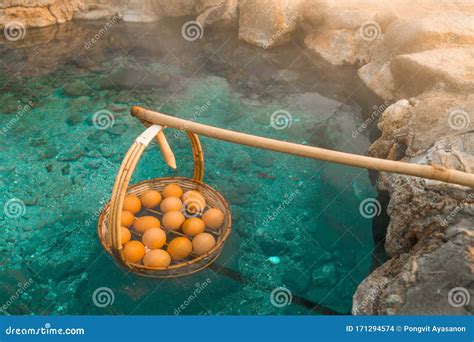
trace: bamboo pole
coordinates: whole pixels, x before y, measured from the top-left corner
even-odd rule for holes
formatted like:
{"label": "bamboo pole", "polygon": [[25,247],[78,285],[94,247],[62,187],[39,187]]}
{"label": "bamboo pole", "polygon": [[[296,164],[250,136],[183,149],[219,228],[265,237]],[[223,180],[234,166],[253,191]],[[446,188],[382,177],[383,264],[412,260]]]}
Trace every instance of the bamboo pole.
{"label": "bamboo pole", "polygon": [[219,128],[181,119],[157,112],[151,111],[137,106],[131,107],[131,114],[143,121],[170,127],[221,140],[230,142],[299,156],[327,161],[351,166],[424,178],[436,180],[444,182],[466,186],[474,188],[474,174],[464,172],[436,165],[423,165],[383,159],[330,150],[321,148],[281,141],[243,133]]}

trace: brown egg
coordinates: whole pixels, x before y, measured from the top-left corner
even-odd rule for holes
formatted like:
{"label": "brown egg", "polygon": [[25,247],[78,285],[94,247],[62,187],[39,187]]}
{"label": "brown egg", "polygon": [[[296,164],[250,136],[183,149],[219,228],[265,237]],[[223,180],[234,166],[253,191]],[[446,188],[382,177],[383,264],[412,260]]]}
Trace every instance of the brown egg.
{"label": "brown egg", "polygon": [[205,229],[205,225],[204,221],[199,218],[193,217],[188,219],[184,222],[182,230],[183,230],[184,234],[191,236],[194,236],[198,234],[203,233]]}
{"label": "brown egg", "polygon": [[151,228],[146,230],[144,234],[142,236],[142,241],[144,245],[150,249],[158,249],[164,246],[166,242],[166,234],[162,229],[158,228]]}
{"label": "brown egg", "polygon": [[157,207],[160,203],[162,199],[161,195],[158,191],[154,190],[148,190],[140,196],[141,203],[142,203],[145,208],[153,208]]}
{"label": "brown egg", "polygon": [[199,256],[204,254],[211,250],[216,244],[216,240],[215,239],[211,234],[207,233],[202,233],[195,236],[192,241],[193,251],[194,254],[199,255]]}
{"label": "brown egg", "polygon": [[133,240],[126,243],[123,248],[123,253],[124,257],[127,262],[135,263],[141,260],[143,257],[145,253],[145,249],[144,245],[140,242],[135,240]]}
{"label": "brown egg", "polygon": [[182,225],[184,221],[185,223],[185,218],[183,214],[179,211],[170,211],[164,214],[162,219],[164,227],[171,230],[178,230]]}
{"label": "brown egg", "polygon": [[175,197],[167,197],[169,198],[165,198],[161,203],[160,208],[163,213],[166,213],[170,211],[180,211],[182,206],[182,203],[180,199]]}
{"label": "brown egg", "polygon": [[178,237],[174,239],[168,244],[167,251],[171,256],[174,260],[181,260],[189,256],[192,251],[193,246],[190,240],[184,237]]}
{"label": "brown egg", "polygon": [[164,267],[168,266],[171,262],[171,258],[169,254],[165,251],[160,249],[154,249],[146,253],[143,259],[143,262],[145,266],[154,267]]}
{"label": "brown egg", "polygon": [[220,209],[216,208],[210,208],[212,209],[208,209],[203,215],[202,218],[206,226],[207,227],[214,230],[218,229],[222,224],[224,220],[224,215]]}
{"label": "brown egg", "polygon": [[134,222],[135,221],[135,217],[133,213],[129,211],[122,211],[121,220],[121,225],[126,227],[130,227]]}
{"label": "brown egg", "polygon": [[159,220],[155,217],[151,216],[144,216],[136,219],[133,225],[134,230],[138,233],[142,234],[147,230],[151,228],[160,228],[161,225]]}
{"label": "brown egg", "polygon": [[126,195],[124,200],[123,209],[124,210],[132,212],[133,214],[137,214],[141,209],[141,204],[140,200],[137,196],[129,194],[130,195]]}
{"label": "brown egg", "polygon": [[164,198],[171,197],[175,197],[180,198],[183,194],[183,190],[176,184],[170,184],[166,186],[162,192],[162,194]]}
{"label": "brown egg", "polygon": [[129,229],[125,227],[122,226],[121,229],[121,243],[122,245],[130,241],[131,237],[131,233]]}
{"label": "brown egg", "polygon": [[204,210],[206,206],[206,202],[204,198],[198,191],[194,190],[190,190],[190,191],[185,192],[182,197],[183,203],[185,207],[187,212],[191,214],[201,214]]}

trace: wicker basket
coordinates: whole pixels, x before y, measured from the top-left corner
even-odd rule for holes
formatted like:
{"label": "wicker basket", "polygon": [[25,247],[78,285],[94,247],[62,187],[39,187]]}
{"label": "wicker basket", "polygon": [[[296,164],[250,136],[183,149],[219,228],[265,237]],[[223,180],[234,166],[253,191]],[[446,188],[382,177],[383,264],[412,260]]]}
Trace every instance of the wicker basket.
{"label": "wicker basket", "polygon": [[[125,156],[116,179],[111,199],[102,210],[98,223],[98,232],[99,238],[106,251],[114,257],[119,264],[128,270],[139,275],[160,278],[168,278],[192,274],[205,268],[219,257],[225,242],[231,231],[231,216],[228,204],[220,193],[202,181],[204,174],[204,161],[201,144],[197,135],[187,132],[192,147],[194,159],[194,173],[193,178],[175,177],[157,178],[143,181],[129,187],[129,182],[139,159],[150,142],[160,134],[164,138],[161,126],[144,123],[150,127],[138,137]],[[178,262],[174,261],[167,267],[150,267],[135,263],[130,263],[125,260],[122,252],[120,219],[124,200],[126,194],[133,194],[138,196],[150,189],[162,191],[167,184],[177,183],[185,190],[198,190],[205,197],[207,206],[220,209],[224,214],[224,222],[218,230],[205,230],[214,235],[217,244],[208,252],[200,256],[191,256]],[[141,209],[148,215],[156,216],[161,220],[161,213],[148,209]],[[183,233],[167,230],[168,239],[178,235],[184,236]]]}

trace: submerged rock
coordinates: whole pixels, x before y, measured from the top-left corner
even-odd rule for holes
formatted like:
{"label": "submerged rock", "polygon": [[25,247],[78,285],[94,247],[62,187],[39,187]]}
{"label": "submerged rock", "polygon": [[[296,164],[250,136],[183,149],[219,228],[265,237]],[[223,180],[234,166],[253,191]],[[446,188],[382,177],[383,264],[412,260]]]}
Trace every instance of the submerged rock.
{"label": "submerged rock", "polygon": [[321,287],[329,287],[335,285],[337,282],[337,274],[336,267],[334,263],[329,263],[324,265],[313,270],[312,275],[312,282],[314,286]]}
{"label": "submerged rock", "polygon": [[101,81],[101,85],[103,89],[115,89],[126,90],[141,89],[164,88],[169,86],[170,82],[170,77],[168,74],[147,70],[128,68],[123,68],[112,73]]}
{"label": "submerged rock", "polygon": [[63,89],[64,89],[65,94],[69,96],[80,96],[89,95],[92,91],[93,90],[82,81],[73,81],[73,82],[66,84]]}
{"label": "submerged rock", "polygon": [[282,277],[282,281],[290,290],[290,291],[294,292],[298,294],[303,293],[307,291],[311,283],[311,278],[309,274],[303,274],[300,272],[293,270],[289,270],[284,273]]}
{"label": "submerged rock", "polygon": [[83,156],[85,152],[84,151],[84,150],[79,147],[72,148],[74,149],[64,151],[58,155],[58,160],[61,161],[73,161],[77,160]]}

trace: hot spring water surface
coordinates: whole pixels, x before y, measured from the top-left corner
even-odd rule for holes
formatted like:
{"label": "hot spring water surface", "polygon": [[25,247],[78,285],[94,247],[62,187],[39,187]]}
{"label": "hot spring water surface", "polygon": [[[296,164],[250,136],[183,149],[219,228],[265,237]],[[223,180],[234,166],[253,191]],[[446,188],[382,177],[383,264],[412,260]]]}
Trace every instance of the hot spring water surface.
{"label": "hot spring water surface", "polygon": [[[116,23],[95,41],[90,41],[105,23],[75,23],[29,31],[25,38],[17,42],[1,41],[0,172],[1,202],[5,209],[1,214],[0,265],[0,298],[5,314],[301,314],[349,313],[353,292],[370,270],[372,255],[372,220],[359,214],[360,201],[376,196],[366,170],[334,165],[202,138],[205,160],[205,181],[224,195],[231,206],[234,230],[215,266],[192,276],[168,280],[139,278],[120,269],[101,247],[97,238],[96,228],[99,211],[109,197],[121,160],[133,141],[144,129],[140,122],[129,115],[129,107],[138,105],[211,125],[294,142],[365,154],[369,143],[366,132],[352,133],[363,123],[362,112],[352,95],[358,86],[353,69],[332,68],[311,56],[296,42],[271,50],[257,49],[237,41],[236,33],[207,30],[201,40],[190,42],[181,37],[181,22],[169,22],[149,25]],[[192,157],[186,135],[169,129],[166,134],[176,155],[178,170],[174,173],[164,164],[158,148],[153,143],[141,160],[132,182],[167,175],[192,175]],[[92,116],[100,110],[106,120],[99,123]]]}

